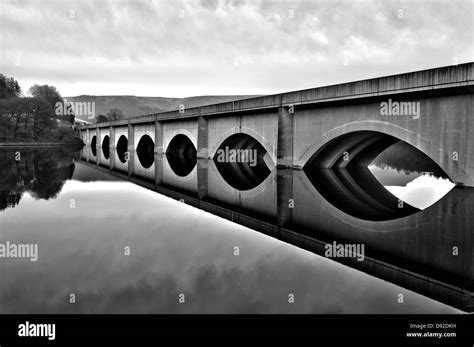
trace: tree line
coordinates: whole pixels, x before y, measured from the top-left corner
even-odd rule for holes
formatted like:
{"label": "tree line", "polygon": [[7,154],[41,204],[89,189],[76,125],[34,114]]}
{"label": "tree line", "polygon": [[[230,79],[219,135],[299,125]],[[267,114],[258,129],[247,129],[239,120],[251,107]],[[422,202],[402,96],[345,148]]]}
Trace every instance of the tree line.
{"label": "tree line", "polygon": [[7,77],[0,73],[0,142],[41,141],[49,141],[53,142],[58,140],[73,139],[74,137],[72,126],[74,122],[74,115],[69,114],[59,115],[55,113],[55,106],[57,102],[64,102],[59,92],[54,86],[34,84],[28,91],[29,96],[24,96],[21,88],[17,80],[12,77]]}
{"label": "tree line", "polygon": [[95,122],[98,123],[107,122],[109,121],[123,119],[124,117],[123,113],[120,109],[116,108],[112,108],[106,115],[100,114],[95,117]]}

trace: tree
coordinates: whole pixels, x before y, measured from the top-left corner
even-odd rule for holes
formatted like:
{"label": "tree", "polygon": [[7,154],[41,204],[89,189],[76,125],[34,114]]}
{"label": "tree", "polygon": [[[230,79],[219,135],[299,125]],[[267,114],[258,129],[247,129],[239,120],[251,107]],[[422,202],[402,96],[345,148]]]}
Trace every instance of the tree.
{"label": "tree", "polygon": [[112,120],[116,120],[123,119],[124,117],[123,113],[120,109],[116,108],[112,108],[107,114],[108,119],[112,121]]}
{"label": "tree", "polygon": [[[66,105],[66,111],[59,114],[56,113],[56,107],[60,102],[64,107],[64,102],[58,90],[53,86],[36,84],[29,89],[32,97],[23,97],[20,86],[14,78],[5,76],[0,73],[0,130],[3,134],[2,142],[14,142],[27,140],[32,141],[44,140],[49,141],[56,138],[63,140],[69,137],[68,135],[72,133],[71,127],[66,124],[60,124],[61,121],[74,122],[74,117],[71,105]],[[61,131],[57,130],[62,127]]]}
{"label": "tree", "polygon": [[60,126],[57,130],[57,133],[59,140],[62,140],[70,134],[70,129],[61,127]]}
{"label": "tree", "polygon": [[96,123],[101,123],[110,121],[108,117],[101,114],[100,114],[95,117]]}
{"label": "tree", "polygon": [[[57,89],[53,86],[45,85],[38,85],[36,84],[29,88],[29,93],[34,97],[38,98],[42,98],[48,102],[51,106],[54,111],[58,103],[64,104],[64,100]],[[63,110],[62,114],[57,114],[53,112],[52,116],[62,121],[66,121],[73,125],[75,118],[71,110],[71,106],[67,104],[67,107]]]}
{"label": "tree", "polygon": [[53,108],[50,103],[41,97],[35,97],[31,98],[25,98],[28,103],[27,112],[27,116],[33,119],[33,137],[35,141],[36,141],[41,133],[47,130],[50,132],[57,127],[57,121],[54,116]]}
{"label": "tree", "polygon": [[0,99],[2,99],[14,97],[18,97],[22,95],[22,92],[20,87],[17,81],[12,77],[7,77],[0,73]]}
{"label": "tree", "polygon": [[13,137],[15,140],[17,139],[18,131],[20,124],[20,122],[24,119],[24,115],[27,109],[26,104],[22,98],[12,97],[5,99],[0,99],[0,115],[4,118],[8,119],[8,125],[14,124],[13,133]]}
{"label": "tree", "polygon": [[38,85],[36,84],[31,87],[30,86],[29,93],[34,97],[43,98],[54,108],[57,102],[63,102],[63,99],[60,94],[56,87],[47,85]]}

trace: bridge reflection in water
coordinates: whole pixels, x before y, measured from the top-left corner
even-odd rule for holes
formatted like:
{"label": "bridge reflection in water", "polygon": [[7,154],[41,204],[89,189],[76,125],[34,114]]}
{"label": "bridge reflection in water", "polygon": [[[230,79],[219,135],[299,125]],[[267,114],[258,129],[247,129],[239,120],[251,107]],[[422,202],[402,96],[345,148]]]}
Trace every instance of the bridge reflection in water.
{"label": "bridge reflection in water", "polygon": [[[214,159],[196,159],[194,146],[186,143],[165,154],[155,154],[150,159],[151,149],[144,144],[145,157],[140,159],[134,151],[125,153],[126,143],[122,143],[120,148],[110,150],[110,160],[104,161],[94,147],[86,146],[81,153],[82,160],[86,165],[170,197],[325,257],[325,245],[335,243],[364,244],[365,257],[361,262],[355,257],[332,258],[343,264],[468,312],[474,311],[474,256],[473,243],[474,217],[474,188],[456,187],[433,205],[423,210],[407,205],[401,210],[393,206],[399,202],[363,167],[337,167],[330,170],[308,166],[303,170],[282,169],[272,166],[255,175],[245,174],[246,178],[239,181],[239,172],[232,176],[232,166],[220,167]],[[252,177],[250,185],[247,177]]]}

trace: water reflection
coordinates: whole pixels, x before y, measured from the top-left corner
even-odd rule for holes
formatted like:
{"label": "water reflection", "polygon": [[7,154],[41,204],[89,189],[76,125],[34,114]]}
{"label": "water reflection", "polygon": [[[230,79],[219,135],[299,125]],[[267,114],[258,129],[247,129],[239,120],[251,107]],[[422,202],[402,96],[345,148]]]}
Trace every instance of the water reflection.
{"label": "water reflection", "polygon": [[[345,258],[336,260],[355,268],[411,289],[469,311],[473,304],[472,291],[469,284],[473,277],[470,258],[472,242],[464,240],[470,239],[470,228],[474,222],[468,211],[474,208],[474,194],[472,189],[455,188],[435,204],[423,210],[413,207],[413,214],[400,215],[399,202],[367,168],[353,167],[343,168],[350,177],[340,174],[335,181],[360,185],[359,196],[352,192],[352,196],[365,198],[363,194],[385,202],[386,206],[375,204],[369,208],[358,203],[345,205],[367,215],[365,219],[341,210],[334,202],[336,188],[324,195],[324,189],[331,184],[332,177],[315,177],[309,170],[278,170],[274,167],[265,180],[258,186],[249,190],[237,190],[228,183],[218,170],[216,161],[199,161],[194,175],[185,181],[166,166],[167,160],[156,157],[156,182],[137,180],[133,182],[222,217],[285,241],[318,254],[325,255],[321,244],[335,241],[364,243],[369,261],[353,263]],[[462,240],[466,253],[453,258],[451,242],[455,239]],[[397,208],[382,210],[390,205],[385,201],[392,201]],[[376,212],[381,217],[378,221],[372,217]],[[319,182],[325,182],[325,186],[318,189]],[[454,290],[442,290],[447,285]],[[117,175],[124,179],[128,179],[126,175]],[[413,271],[421,275],[413,277]],[[405,175],[405,171],[400,169],[400,174]],[[405,212],[408,204],[404,202]],[[397,219],[392,217],[398,213]]]}
{"label": "water reflection", "polygon": [[116,152],[119,160],[120,160],[121,163],[126,163],[127,159],[128,143],[126,136],[122,135],[118,140],[116,148]]}
{"label": "water reflection", "polygon": [[447,176],[434,161],[412,146],[399,140],[394,137],[370,131],[360,131],[341,136],[330,142],[316,153],[303,169],[315,187],[324,198],[341,211],[357,218],[373,221],[381,221],[402,218],[416,213],[432,205],[449,192],[454,186]]}
{"label": "water reflection", "polygon": [[369,167],[370,171],[383,186],[395,196],[399,199],[408,203],[420,209],[425,209],[435,203],[447,194],[455,185],[441,168],[428,157],[412,146],[406,143],[399,141],[380,154],[372,163]]}
{"label": "water reflection", "polygon": [[35,199],[51,199],[57,197],[65,181],[71,178],[74,171],[74,157],[77,153],[77,148],[44,148],[42,149],[25,147],[20,149],[6,149],[0,150],[0,210],[17,206],[25,192]]}
{"label": "water reflection", "polygon": [[350,215],[361,219],[375,221],[381,221],[401,218],[415,213],[420,210],[406,203],[401,205],[399,199],[392,194],[372,175],[369,169],[361,167],[356,167],[327,169],[310,166],[305,167],[305,171],[312,183],[324,197],[340,210]]}
{"label": "water reflection", "polygon": [[138,143],[136,151],[138,159],[142,167],[146,169],[150,168],[153,164],[154,160],[154,143],[150,136],[146,135],[145,135],[140,138],[140,139]]}
{"label": "water reflection", "polygon": [[432,205],[445,196],[449,191],[455,187],[455,184],[445,177],[440,177],[435,175],[431,172],[416,172],[399,170],[386,166],[382,168],[374,165],[369,167],[372,174],[376,177],[379,182],[384,182],[384,186],[388,191],[399,199],[421,210],[425,209]]}
{"label": "water reflection", "polygon": [[[173,313],[178,312],[213,313],[246,312],[269,313],[348,313],[457,312],[433,299],[467,311],[473,311],[472,230],[474,223],[474,190],[454,188],[436,204],[424,210],[402,218],[381,221],[365,220],[343,213],[325,198],[314,182],[315,178],[300,170],[278,170],[274,167],[259,186],[247,191],[239,191],[229,185],[221,175],[214,160],[199,161],[186,180],[173,172],[166,157],[155,156],[151,167],[156,179],[141,179],[134,168],[142,164],[131,151],[128,171],[117,170],[112,159],[109,169],[97,165],[89,147],[84,147],[79,163],[68,162],[76,168],[56,199],[41,205],[26,193],[21,204],[0,214],[3,239],[28,239],[39,243],[41,261],[35,264],[8,260],[1,263],[0,306],[4,312],[92,312],[102,313],[133,312]],[[363,262],[346,259],[328,259],[324,257],[324,245],[333,241],[365,244],[366,256]],[[72,290],[82,298],[77,305],[69,305],[67,296]],[[180,292],[186,293],[188,305],[179,305],[175,299]],[[295,305],[287,305],[287,293],[294,293],[298,299]],[[36,295],[31,295],[24,283],[36,283]],[[133,257],[123,257],[124,246],[131,246]],[[463,249],[457,257],[451,253],[454,243]],[[233,252],[237,244],[246,257],[236,257]],[[398,293],[404,293],[406,305],[397,304]],[[241,225],[235,225],[212,215],[220,216]],[[76,208],[70,209],[70,199],[76,200]],[[352,171],[351,176],[359,179],[361,174]],[[242,225],[262,233],[255,233]],[[367,190],[374,185],[366,183]],[[172,201],[168,197],[186,202]]]}
{"label": "water reflection", "polygon": [[244,191],[252,189],[261,184],[270,175],[270,170],[267,164],[269,159],[265,149],[256,139],[246,134],[238,133],[229,137],[224,141],[216,152],[214,159],[215,164],[222,178],[232,187],[240,191]]}

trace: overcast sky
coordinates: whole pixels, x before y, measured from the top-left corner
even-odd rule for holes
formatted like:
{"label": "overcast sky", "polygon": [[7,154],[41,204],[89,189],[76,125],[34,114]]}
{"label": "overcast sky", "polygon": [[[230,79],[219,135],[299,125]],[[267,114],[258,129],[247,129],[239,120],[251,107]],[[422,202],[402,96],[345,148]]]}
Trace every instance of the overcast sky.
{"label": "overcast sky", "polygon": [[18,80],[25,91],[34,83],[55,85],[65,97],[86,94],[99,95],[184,96],[234,94],[269,94],[454,64],[456,60],[460,63],[474,61],[473,32],[474,20],[473,1],[341,1],[239,1],[233,0],[175,1],[39,0],[1,0],[1,72]]}

